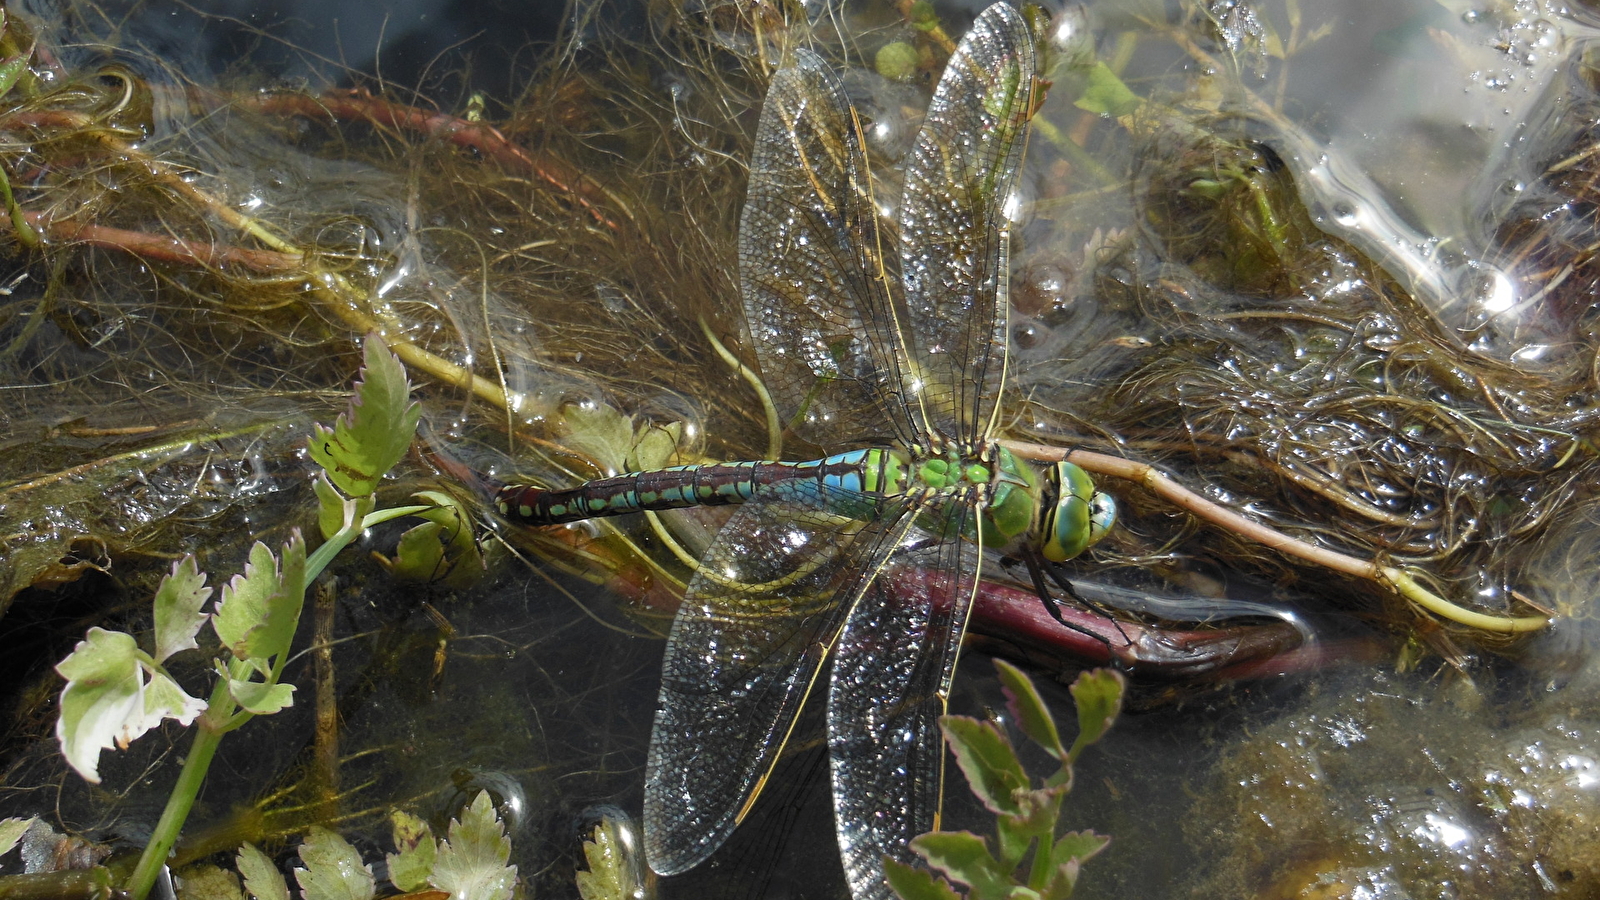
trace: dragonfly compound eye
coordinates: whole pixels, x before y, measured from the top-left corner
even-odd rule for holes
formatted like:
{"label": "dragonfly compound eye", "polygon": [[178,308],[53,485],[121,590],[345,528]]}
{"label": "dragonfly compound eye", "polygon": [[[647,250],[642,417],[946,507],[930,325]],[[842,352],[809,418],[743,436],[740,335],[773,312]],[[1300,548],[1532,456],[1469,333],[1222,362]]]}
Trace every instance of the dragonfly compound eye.
{"label": "dragonfly compound eye", "polygon": [[1115,506],[1109,495],[1096,491],[1090,475],[1077,465],[1065,461],[1057,463],[1049,475],[1055,482],[1057,500],[1053,507],[1045,510],[1041,524],[1041,553],[1050,561],[1061,562],[1079,555],[1103,535],[1115,518]]}

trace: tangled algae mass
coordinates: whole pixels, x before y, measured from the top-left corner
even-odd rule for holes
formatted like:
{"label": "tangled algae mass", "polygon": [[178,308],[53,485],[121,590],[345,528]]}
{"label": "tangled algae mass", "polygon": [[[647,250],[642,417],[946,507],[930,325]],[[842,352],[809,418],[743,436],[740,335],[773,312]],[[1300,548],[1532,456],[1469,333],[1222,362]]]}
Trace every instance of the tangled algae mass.
{"label": "tangled algae mass", "polygon": [[[1012,274],[1012,372],[1003,406],[1012,438],[1157,466],[1186,490],[1310,546],[1402,572],[1455,607],[1497,620],[1553,618],[1531,635],[1490,631],[1421,609],[1389,583],[1331,570],[1190,514],[1145,485],[1108,479],[1126,523],[1068,573],[1097,608],[1077,618],[1109,642],[1022,635],[1004,614],[981,624],[986,646],[1064,669],[1120,640],[1149,710],[1119,735],[1125,760],[1084,774],[1083,821],[1118,838],[1084,875],[1084,896],[1579,897],[1596,891],[1595,812],[1593,613],[1600,532],[1600,266],[1593,260],[1600,171],[1600,15],[1541,2],[1358,4],[1121,1],[1068,6],[1051,26],[1052,86],[1037,115],[1017,201]],[[737,313],[735,234],[752,132],[770,71],[786,46],[806,43],[843,66],[883,196],[898,196],[896,171],[933,79],[969,14],[900,4],[576,3],[555,46],[521,56],[505,96],[480,92],[469,44],[405,86],[325,65],[292,83],[244,64],[203,72],[147,37],[155,7],[210,29],[252,29],[184,6],[9,4],[0,63],[11,79],[0,115],[8,271],[0,301],[0,633],[19,650],[0,676],[15,709],[4,747],[0,816],[57,810],[59,829],[137,842],[172,763],[153,748],[106,767],[106,792],[72,782],[50,751],[51,667],[91,623],[136,621],[155,579],[186,551],[217,573],[308,520],[304,434],[342,404],[363,334],[380,332],[410,369],[435,440],[481,466],[556,483],[596,476],[639,434],[670,434],[682,460],[761,458],[769,442]],[[304,762],[311,720],[286,718],[234,760],[241,781],[215,789],[177,863],[327,821],[373,828],[389,806],[446,807],[463,780],[515,781],[529,795],[516,849],[543,889],[570,894],[570,818],[596,802],[634,804],[654,683],[662,600],[687,573],[644,528],[495,535],[479,586],[401,586],[353,561],[336,588],[338,777]],[[1192,681],[1288,672],[1292,686],[1198,693]],[[416,461],[391,486],[396,497],[442,479]],[[308,661],[296,677],[311,698],[318,676]],[[1179,649],[1227,647],[1178,666]],[[529,570],[509,545],[544,557]]]}

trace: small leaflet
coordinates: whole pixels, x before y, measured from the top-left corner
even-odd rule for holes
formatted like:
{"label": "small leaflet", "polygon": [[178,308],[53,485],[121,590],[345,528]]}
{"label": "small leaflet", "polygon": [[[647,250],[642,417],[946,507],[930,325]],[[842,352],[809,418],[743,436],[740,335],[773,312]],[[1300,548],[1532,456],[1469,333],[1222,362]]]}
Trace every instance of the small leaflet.
{"label": "small leaflet", "polygon": [[252,844],[245,842],[237,853],[236,866],[244,880],[245,886],[254,900],[290,900],[285,878],[269,857]]}
{"label": "small leaflet", "polygon": [[450,822],[448,837],[440,846],[429,882],[433,887],[451,894],[453,900],[510,900],[516,879],[517,867],[507,865],[510,853],[510,843],[499,820],[488,791],[480,791],[469,807],[462,812],[460,819]]}
{"label": "small leaflet", "polygon": [[155,642],[154,660],[159,665],[176,652],[196,648],[195,635],[208,617],[199,610],[213,591],[205,585],[206,575],[199,571],[193,555],[186,555],[174,565],[172,572],[161,581],[153,601]]}
{"label": "small leaflet", "polygon": [[340,415],[332,430],[318,423],[309,444],[310,455],[327,473],[332,483],[349,497],[362,497],[372,494],[383,477],[406,453],[414,437],[421,412],[419,404],[410,401],[410,386],[403,366],[376,335],[367,335],[364,348],[364,362],[349,409]]}
{"label": "small leaflet", "polygon": [[214,865],[202,864],[186,868],[175,880],[175,888],[178,900],[245,900],[238,876],[234,873]]}
{"label": "small leaflet", "polygon": [[95,627],[55,669],[68,682],[62,695],[56,733],[64,755],[71,766],[90,783],[99,783],[98,761],[101,749],[124,748],[169,716],[187,727],[205,708],[205,702],[189,696],[145,655],[131,635]]}
{"label": "small leaflet", "polygon": [[24,818],[7,818],[0,821],[0,855],[7,853],[14,847],[33,822],[37,821],[37,817]]}
{"label": "small leaflet", "polygon": [[293,870],[304,900],[372,900],[375,894],[375,880],[370,867],[362,864],[358,853],[343,837],[329,829],[313,826],[299,849],[299,857],[306,867]]}
{"label": "small leaflet", "polygon": [[427,823],[415,815],[395,809],[391,814],[392,833],[393,841],[398,853],[386,855],[389,879],[396,888],[403,892],[412,892],[426,886],[435,862],[437,846]]}

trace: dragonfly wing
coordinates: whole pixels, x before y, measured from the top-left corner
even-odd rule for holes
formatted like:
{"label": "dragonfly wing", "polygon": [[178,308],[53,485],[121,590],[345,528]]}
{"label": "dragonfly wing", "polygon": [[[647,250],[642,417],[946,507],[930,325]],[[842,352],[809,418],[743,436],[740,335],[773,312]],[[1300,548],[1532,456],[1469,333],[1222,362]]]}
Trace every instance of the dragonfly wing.
{"label": "dragonfly wing", "polygon": [[917,435],[902,396],[906,362],[896,317],[883,272],[883,248],[893,249],[890,237],[880,234],[858,128],[838,76],[815,53],[802,49],[772,79],[757,129],[747,195],[739,230],[739,267],[743,303],[762,374],[784,418],[805,438],[826,447],[898,441],[909,444]]}
{"label": "dragonfly wing", "polygon": [[845,872],[855,900],[890,898],[881,863],[885,855],[908,863],[914,860],[908,840],[935,827],[943,780],[942,738],[937,719],[944,714],[961,639],[977,582],[982,549],[973,542],[929,536],[955,534],[976,514],[976,497],[969,497],[939,509],[916,512],[920,528],[907,539],[932,541],[926,548],[906,547],[891,561],[845,623],[835,652],[827,711],[836,823]]}
{"label": "dragonfly wing", "polygon": [[714,540],[690,584],[669,636],[647,766],[644,808],[644,840],[648,862],[658,874],[674,874],[694,867],[718,848],[736,826],[776,760],[843,622],[868,582],[911,525],[906,503],[858,499],[856,504],[877,503],[877,514],[867,521],[849,521],[825,512],[822,488],[814,488],[812,495],[746,503],[736,511]]}
{"label": "dragonfly wing", "polygon": [[995,3],[979,16],[948,62],[909,157],[900,216],[901,266],[911,333],[919,345],[918,359],[925,376],[927,426],[949,438],[975,440],[989,436],[1006,366],[1009,259],[1009,230],[1004,211],[1020,164],[1031,105],[1035,66],[1033,41],[1022,14],[1005,3]]}

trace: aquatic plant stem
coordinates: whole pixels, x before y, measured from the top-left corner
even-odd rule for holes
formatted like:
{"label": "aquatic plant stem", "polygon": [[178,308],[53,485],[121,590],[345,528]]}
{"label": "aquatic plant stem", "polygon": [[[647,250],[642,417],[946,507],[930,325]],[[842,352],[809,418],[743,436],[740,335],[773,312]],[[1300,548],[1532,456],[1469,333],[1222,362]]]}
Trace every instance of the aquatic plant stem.
{"label": "aquatic plant stem", "polygon": [[233,727],[234,706],[226,679],[218,679],[206,709],[198,719],[195,735],[179,776],[168,797],[167,803],[147,845],[125,887],[129,900],[145,900],[177,841],[200,790],[223,735]]}
{"label": "aquatic plant stem", "polygon": [[1111,476],[1138,483],[1155,494],[1201,519],[1284,554],[1380,585],[1439,616],[1462,625],[1496,633],[1515,634],[1544,629],[1550,621],[1542,616],[1517,617],[1488,615],[1463,608],[1427,590],[1403,570],[1334,551],[1294,538],[1193,492],[1153,466],[1105,454],[1016,441],[1002,441],[1007,448],[1023,458],[1047,461],[1067,460],[1092,473]]}

